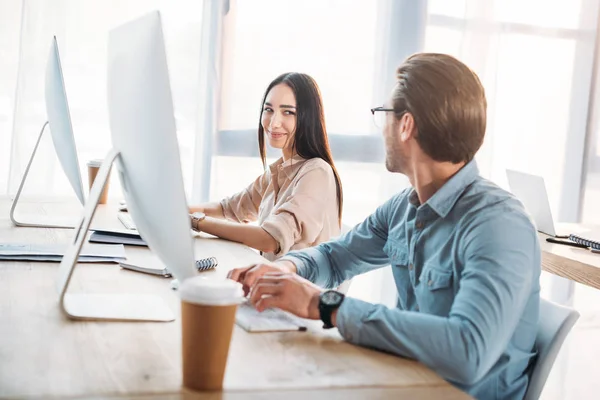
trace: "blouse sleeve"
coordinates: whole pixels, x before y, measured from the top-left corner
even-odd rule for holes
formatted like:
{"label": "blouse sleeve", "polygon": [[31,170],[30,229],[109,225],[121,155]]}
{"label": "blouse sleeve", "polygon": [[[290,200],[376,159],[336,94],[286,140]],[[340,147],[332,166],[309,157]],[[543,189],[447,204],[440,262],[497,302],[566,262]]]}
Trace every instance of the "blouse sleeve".
{"label": "blouse sleeve", "polygon": [[335,189],[335,179],[331,167],[327,164],[323,165],[319,164],[315,168],[305,171],[297,180],[291,194],[281,206],[274,210],[272,214],[265,220],[261,226],[267,232],[278,242],[279,246],[275,256],[280,256],[288,252],[294,244],[299,242],[314,243],[323,228],[325,221],[326,213],[331,210],[329,203],[331,199],[331,195],[337,193]]}
{"label": "blouse sleeve", "polygon": [[251,222],[257,219],[259,207],[268,185],[270,178],[270,173],[267,171],[246,188],[238,193],[224,199],[220,202],[226,219],[237,222]]}

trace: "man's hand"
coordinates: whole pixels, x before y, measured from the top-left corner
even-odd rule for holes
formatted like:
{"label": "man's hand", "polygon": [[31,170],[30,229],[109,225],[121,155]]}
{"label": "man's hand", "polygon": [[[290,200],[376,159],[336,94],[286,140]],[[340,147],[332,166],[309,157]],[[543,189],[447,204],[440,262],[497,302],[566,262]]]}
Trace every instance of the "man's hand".
{"label": "man's hand", "polygon": [[252,265],[252,266],[234,269],[228,273],[227,277],[242,284],[243,286],[244,294],[247,295],[258,280],[264,275],[268,273],[274,273],[279,274],[283,273],[296,274],[296,267],[292,262],[286,261],[275,263],[268,263]]}
{"label": "man's hand", "polygon": [[260,313],[268,308],[277,308],[291,313],[302,318],[315,319],[320,319],[319,306],[319,297],[322,290],[318,286],[294,273],[269,273],[265,274],[257,280],[251,291],[250,301]]}

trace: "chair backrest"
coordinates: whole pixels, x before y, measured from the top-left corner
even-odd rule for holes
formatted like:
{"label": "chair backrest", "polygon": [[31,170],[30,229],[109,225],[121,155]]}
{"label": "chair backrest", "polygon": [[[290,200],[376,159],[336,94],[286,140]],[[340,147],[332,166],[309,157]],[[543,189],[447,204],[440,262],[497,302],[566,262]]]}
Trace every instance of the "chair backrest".
{"label": "chair backrest", "polygon": [[579,313],[576,310],[553,303],[540,298],[540,315],[536,343],[537,357],[533,364],[531,376],[528,388],[525,396],[525,400],[537,400],[540,396],[546,381],[561,347],[566,337],[579,317]]}

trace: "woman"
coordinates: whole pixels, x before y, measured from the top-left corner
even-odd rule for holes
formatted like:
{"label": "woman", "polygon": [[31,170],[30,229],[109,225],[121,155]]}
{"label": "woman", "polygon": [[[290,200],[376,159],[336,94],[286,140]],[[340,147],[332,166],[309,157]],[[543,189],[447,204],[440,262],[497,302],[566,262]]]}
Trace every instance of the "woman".
{"label": "woman", "polygon": [[[241,243],[261,251],[267,259],[274,260],[291,250],[306,248],[327,240],[340,233],[343,198],[341,183],[333,162],[326,133],[321,95],[316,83],[309,75],[298,73],[286,73],[276,78],[268,87],[264,95],[258,133],[259,150],[265,172],[244,190],[218,203],[209,203],[190,207],[193,229]],[[271,147],[281,149],[282,157],[266,169],[266,139]],[[252,221],[258,221],[258,226],[247,224]]]}

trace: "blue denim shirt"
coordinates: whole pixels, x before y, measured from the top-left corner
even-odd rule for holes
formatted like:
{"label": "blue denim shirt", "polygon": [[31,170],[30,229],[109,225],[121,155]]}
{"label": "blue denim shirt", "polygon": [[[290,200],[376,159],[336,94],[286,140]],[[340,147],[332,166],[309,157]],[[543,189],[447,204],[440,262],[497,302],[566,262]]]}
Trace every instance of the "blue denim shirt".
{"label": "blue denim shirt", "polygon": [[335,287],[343,281],[359,274],[391,264],[398,294],[397,306],[393,309],[347,297],[338,310],[337,321],[339,332],[349,342],[419,360],[459,388],[480,399],[523,399],[528,383],[527,367],[533,356],[539,313],[540,248],[535,228],[520,202],[510,194],[480,176],[473,160],[457,173],[424,204],[420,204],[415,191],[409,188],[390,199],[350,232],[337,239],[306,250],[291,252],[284,258],[294,262],[300,275],[324,287]]}

